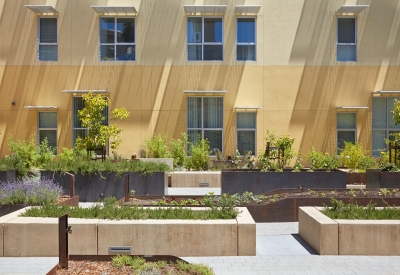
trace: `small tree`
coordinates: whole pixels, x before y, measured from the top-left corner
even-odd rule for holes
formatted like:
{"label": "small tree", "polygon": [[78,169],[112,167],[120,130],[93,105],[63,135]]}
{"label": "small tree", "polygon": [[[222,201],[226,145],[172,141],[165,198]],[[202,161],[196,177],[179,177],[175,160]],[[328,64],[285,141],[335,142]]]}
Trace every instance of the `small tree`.
{"label": "small tree", "polygon": [[[119,147],[121,140],[118,135],[124,130],[113,124],[105,125],[104,109],[110,105],[110,101],[109,98],[102,95],[94,95],[91,91],[87,94],[83,95],[84,108],[78,112],[78,116],[82,124],[82,127],[87,128],[87,133],[85,137],[78,137],[76,141],[76,148],[79,150],[86,149],[88,153],[91,151],[101,148],[103,153],[103,160],[104,158],[104,149],[108,141],[110,140],[110,147],[112,152]],[[111,111],[110,121],[121,120],[129,117],[129,112],[124,108],[117,108]]]}

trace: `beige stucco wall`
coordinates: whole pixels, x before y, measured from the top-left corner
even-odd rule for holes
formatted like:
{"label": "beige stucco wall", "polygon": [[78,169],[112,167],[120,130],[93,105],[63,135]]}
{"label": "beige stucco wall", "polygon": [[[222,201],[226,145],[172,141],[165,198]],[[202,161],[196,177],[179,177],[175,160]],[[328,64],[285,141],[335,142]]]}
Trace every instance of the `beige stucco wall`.
{"label": "beige stucco wall", "polygon": [[[111,108],[126,107],[131,113],[130,118],[118,124],[123,128],[121,148],[117,151],[124,156],[129,156],[140,148],[153,133],[165,133],[171,138],[178,138],[186,129],[186,96],[182,90],[226,90],[224,97],[224,155],[233,154],[236,146],[236,115],[234,106],[262,106],[257,112],[257,150],[263,150],[266,130],[276,130],[277,134],[286,134],[295,138],[295,148],[306,154],[311,146],[334,154],[336,146],[336,106],[369,106],[370,110],[357,110],[357,137],[367,149],[371,149],[371,92],[382,90],[400,90],[399,22],[400,4],[398,0],[357,1],[371,6],[358,15],[358,62],[336,62],[336,10],[343,4],[355,4],[344,0],[314,1],[270,0],[180,0],[151,1],[147,0],[86,0],[0,0],[0,123],[0,156],[9,153],[6,136],[11,135],[17,139],[27,139],[32,133],[37,134],[37,111],[23,108],[27,105],[52,105],[58,107],[58,148],[72,147],[72,127],[71,123],[72,95],[61,93],[61,90],[108,90],[112,103]],[[186,60],[186,15],[183,8],[183,4],[227,4],[224,16],[224,61],[195,62]],[[138,11],[136,22],[136,62],[101,62],[98,58],[98,43],[99,17],[90,6],[103,5],[135,6]],[[59,53],[57,62],[39,62],[36,55],[37,43],[37,15],[25,7],[26,4],[50,4],[58,10]],[[234,12],[234,5],[262,5],[257,17],[257,62],[235,62],[236,16]]]}

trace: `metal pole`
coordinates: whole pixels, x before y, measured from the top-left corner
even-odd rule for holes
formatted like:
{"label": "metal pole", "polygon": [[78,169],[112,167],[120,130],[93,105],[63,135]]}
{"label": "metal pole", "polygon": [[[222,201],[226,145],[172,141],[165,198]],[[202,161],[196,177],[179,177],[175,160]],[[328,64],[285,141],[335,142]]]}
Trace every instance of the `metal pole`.
{"label": "metal pole", "polygon": [[129,174],[128,174],[126,175],[125,176],[125,193],[124,191],[125,195],[125,202],[129,202],[129,196],[130,198],[129,189]]}
{"label": "metal pole", "polygon": [[68,271],[68,233],[72,233],[71,226],[68,226],[68,214],[59,217],[58,225],[59,235],[59,267],[63,269],[67,269]]}
{"label": "metal pole", "polygon": [[67,172],[65,173],[70,176],[70,196],[71,198],[75,196],[74,190],[75,188],[75,175]]}

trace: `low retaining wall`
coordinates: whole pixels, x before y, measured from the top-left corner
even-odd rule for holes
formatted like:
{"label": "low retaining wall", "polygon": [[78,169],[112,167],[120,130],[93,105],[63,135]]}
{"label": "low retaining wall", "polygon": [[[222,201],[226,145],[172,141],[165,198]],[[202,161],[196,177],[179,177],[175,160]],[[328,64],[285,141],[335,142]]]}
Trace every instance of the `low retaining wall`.
{"label": "low retaining wall", "polygon": [[400,233],[400,220],[333,220],[321,213],[322,207],[300,207],[299,212],[299,231],[300,237],[304,240],[317,252],[321,255],[367,255],[390,256],[400,256],[400,242],[396,240]]}
{"label": "low retaining wall", "polygon": [[[187,256],[249,256],[256,255],[256,225],[246,208],[238,208],[242,212],[236,219],[226,220],[200,220],[196,221],[190,220],[123,220],[117,221],[93,219],[81,219],[69,218],[67,223],[71,226],[72,234],[68,236],[69,254],[82,255],[104,255],[117,254],[109,251],[110,247],[131,247],[131,255],[164,255]],[[58,256],[58,218],[42,218],[16,217],[23,209],[0,218],[1,230],[0,247],[1,251],[0,256],[9,257],[19,257]],[[203,208],[196,208],[193,210],[200,210]]]}
{"label": "low retaining wall", "polygon": [[328,188],[335,189],[345,189],[347,180],[346,177],[346,173],[342,171],[334,171],[328,172],[324,171],[304,172],[293,172],[289,171],[279,172],[263,172],[248,170],[243,170],[233,171],[221,171],[221,194],[226,193],[234,194],[235,193],[243,193],[247,191],[251,192],[254,194],[262,194],[269,191],[282,188],[296,188],[301,185],[305,189]]}
{"label": "low retaining wall", "polygon": [[182,172],[169,172],[170,182],[170,187],[183,188],[197,188],[201,187],[216,188],[221,188],[221,172],[217,172],[203,171],[199,172],[193,171],[186,171]]}
{"label": "low retaining wall", "polygon": [[[125,196],[125,177],[128,173],[122,173],[120,176],[115,173],[105,173],[88,175],[75,174],[75,194],[79,195],[80,202],[95,202],[103,199],[107,197],[112,196],[119,199]],[[155,172],[151,175],[142,175],[138,172],[133,173],[129,173],[129,188],[135,190],[135,194],[140,195],[157,195],[161,196],[166,194],[166,173],[162,172]],[[57,172],[41,171],[41,178],[53,178],[63,189],[66,194],[70,193],[70,176],[61,172]]]}

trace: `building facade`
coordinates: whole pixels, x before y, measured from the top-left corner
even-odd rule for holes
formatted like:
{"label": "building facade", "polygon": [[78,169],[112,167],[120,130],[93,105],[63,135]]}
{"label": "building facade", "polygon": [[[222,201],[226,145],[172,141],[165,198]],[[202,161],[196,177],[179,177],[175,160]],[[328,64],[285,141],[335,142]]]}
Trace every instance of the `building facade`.
{"label": "building facade", "polygon": [[85,132],[80,123],[76,112],[83,107],[81,95],[89,91],[110,96],[111,108],[124,107],[131,113],[129,118],[117,124],[124,129],[118,154],[126,157],[138,152],[153,134],[165,134],[170,138],[179,138],[184,131],[193,139],[198,135],[209,140],[214,153],[218,150],[225,156],[234,154],[235,150],[258,152],[264,150],[266,130],[295,138],[294,148],[305,155],[313,146],[318,150],[335,153],[344,141],[360,141],[375,157],[386,147],[385,140],[393,132],[400,131],[400,127],[393,124],[390,112],[396,97],[400,95],[400,1],[392,0],[131,0],[0,0],[0,157],[9,153],[7,138],[10,134],[16,140],[28,139],[33,133],[40,140],[46,138],[60,153],[63,147],[72,148],[76,137]]}

